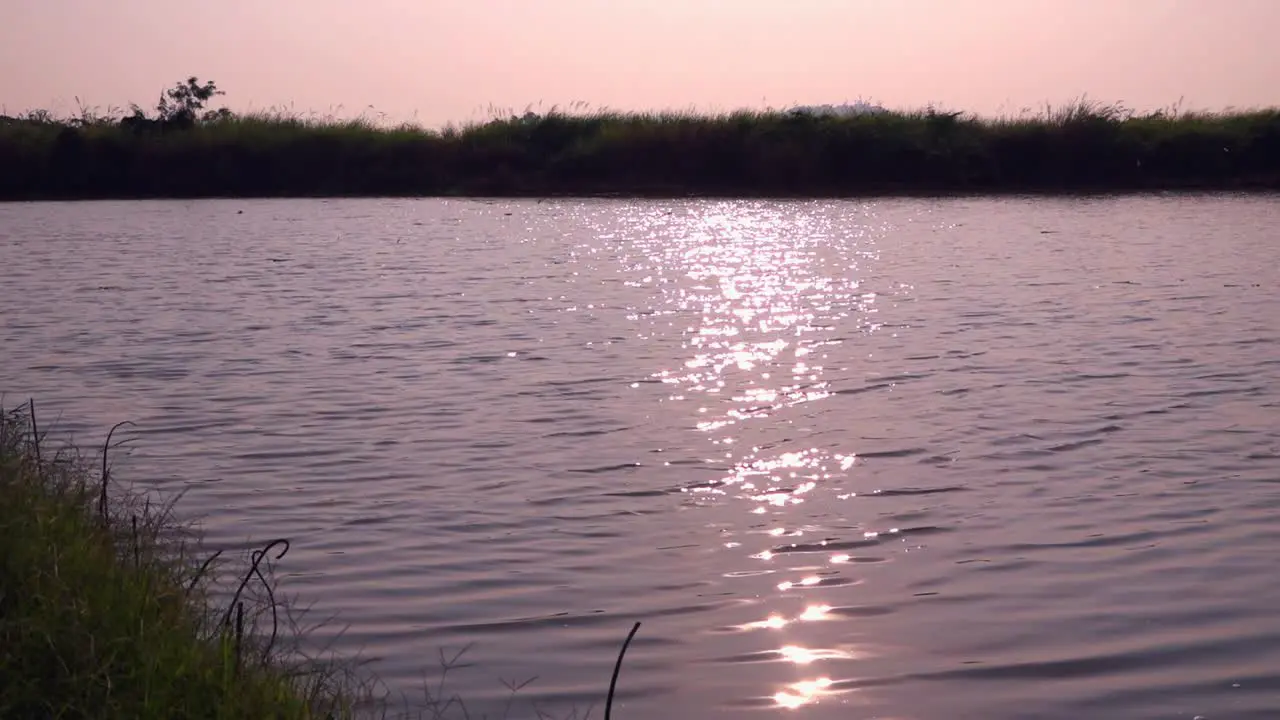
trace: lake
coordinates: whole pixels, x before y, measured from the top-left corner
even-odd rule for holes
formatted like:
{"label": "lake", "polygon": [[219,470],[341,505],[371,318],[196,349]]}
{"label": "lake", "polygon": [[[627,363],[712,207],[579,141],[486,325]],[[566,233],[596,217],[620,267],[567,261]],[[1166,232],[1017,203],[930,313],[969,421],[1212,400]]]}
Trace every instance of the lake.
{"label": "lake", "polygon": [[366,658],[390,690],[420,704],[424,680],[437,689],[441,655],[469,648],[444,685],[473,715],[501,716],[516,683],[510,716],[599,714],[618,650],[634,620],[644,622],[622,666],[616,717],[975,718],[1274,718],[1280,709],[1280,197],[1174,194],[1107,198],[900,199],[871,201],[269,200],[0,204],[0,263],[4,279],[0,387],[8,407],[34,396],[44,425],[94,447],[113,423],[131,419],[132,450],[117,457],[115,475],[140,487],[183,492],[178,513],[200,520],[210,548],[239,548],[286,536],[293,548],[276,566],[282,590],[327,619],[311,639]]}

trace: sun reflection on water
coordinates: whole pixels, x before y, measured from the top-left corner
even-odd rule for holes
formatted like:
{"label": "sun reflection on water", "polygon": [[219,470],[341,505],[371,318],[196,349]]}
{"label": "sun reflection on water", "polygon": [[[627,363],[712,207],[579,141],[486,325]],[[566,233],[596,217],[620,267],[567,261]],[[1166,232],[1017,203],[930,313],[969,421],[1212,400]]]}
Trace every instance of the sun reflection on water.
{"label": "sun reflection on water", "polygon": [[[655,238],[636,262],[647,282],[661,294],[654,307],[677,308],[670,328],[678,333],[687,359],[679,366],[659,369],[652,378],[670,387],[664,402],[688,404],[693,427],[708,443],[707,465],[725,469],[713,480],[682,488],[694,502],[730,508],[741,504],[743,514],[725,531],[735,542],[725,550],[742,554],[746,562],[789,565],[790,579],[750,588],[764,618],[738,626],[738,631],[784,635],[769,641],[777,660],[794,667],[822,665],[862,656],[858,652],[807,647],[800,636],[784,637],[807,626],[832,619],[831,607],[811,596],[839,583],[832,580],[851,559],[848,554],[830,554],[826,569],[798,565],[787,554],[787,538],[800,543],[809,527],[786,522],[805,503],[828,505],[856,494],[844,488],[857,464],[855,448],[846,445],[856,438],[820,433],[819,406],[836,395],[832,382],[849,378],[851,352],[844,346],[880,328],[874,319],[878,297],[865,267],[877,258],[875,240],[883,229],[868,208],[866,224],[848,224],[848,212],[826,216],[813,206],[736,202],[694,204],[685,217],[638,217],[635,222],[662,226],[637,235]],[[774,687],[769,694],[778,708],[797,708],[834,693],[829,675]]]}
{"label": "sun reflection on water", "polygon": [[795,709],[814,702],[827,693],[833,682],[830,678],[825,676],[816,679],[793,683],[774,694],[773,699],[778,707],[789,709]]}

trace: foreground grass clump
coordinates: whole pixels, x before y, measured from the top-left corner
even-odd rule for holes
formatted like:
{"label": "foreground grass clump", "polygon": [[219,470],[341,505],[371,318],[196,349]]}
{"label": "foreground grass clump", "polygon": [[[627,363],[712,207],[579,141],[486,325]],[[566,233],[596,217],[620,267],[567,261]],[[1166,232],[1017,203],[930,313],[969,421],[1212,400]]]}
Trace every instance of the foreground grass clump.
{"label": "foreground grass clump", "polygon": [[1159,112],[1144,114],[1083,101],[1037,115],[997,119],[934,110],[843,115],[800,110],[720,114],[532,113],[436,131],[415,126],[383,127],[368,121],[316,120],[281,114],[179,116],[177,120],[116,119],[91,116],[61,120],[44,113],[0,119],[0,199],[144,197],[447,195],[516,196],[584,195],[665,196],[703,195],[780,197],[972,192],[991,193],[1106,191],[1173,189],[1280,189],[1280,108],[1224,113]]}
{"label": "foreground grass clump", "polygon": [[[233,600],[233,614],[210,607],[209,581],[212,565],[195,556],[166,510],[117,492],[104,493],[108,474],[105,456],[100,470],[69,448],[55,453],[41,447],[32,412],[0,412],[0,718],[91,718],[100,719],[259,718],[302,719],[346,716],[348,708],[330,675],[291,661],[275,647],[274,604],[247,606],[243,600]],[[266,581],[257,562],[264,558],[255,553],[253,565],[244,576]],[[270,623],[270,636],[252,631],[262,616]]]}

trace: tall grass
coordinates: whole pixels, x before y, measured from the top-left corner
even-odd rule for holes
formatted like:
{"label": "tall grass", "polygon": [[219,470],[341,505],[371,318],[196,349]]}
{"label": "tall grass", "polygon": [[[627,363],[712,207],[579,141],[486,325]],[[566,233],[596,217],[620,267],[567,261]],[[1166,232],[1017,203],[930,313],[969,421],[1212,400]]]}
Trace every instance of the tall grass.
{"label": "tall grass", "polygon": [[[251,552],[240,566],[204,549],[189,527],[175,522],[171,503],[157,505],[148,497],[120,487],[111,474],[110,454],[129,440],[115,442],[116,425],[103,443],[100,459],[87,457],[72,445],[52,448],[37,421],[34,402],[13,410],[0,409],[0,718],[88,720],[354,720],[358,718],[425,718],[429,720],[481,717],[445,685],[469,648],[452,653],[440,650],[436,680],[424,679],[421,698],[396,701],[374,677],[358,675],[355,662],[310,656],[300,647],[308,632],[293,605],[278,598],[269,565],[288,551],[289,541],[278,538]],[[620,649],[603,705],[605,720],[610,719],[623,656],[641,624],[637,621]],[[497,720],[512,717],[516,695],[537,679],[501,683],[508,693]],[[548,720],[556,718],[534,702],[526,710]],[[563,718],[590,718],[592,706],[581,714],[574,708]]]}
{"label": "tall grass", "polygon": [[739,112],[722,114],[581,112],[512,115],[468,126],[431,130],[416,126],[385,127],[366,120],[343,121],[274,113],[222,117],[185,130],[143,132],[91,114],[63,120],[43,114],[0,120],[0,199],[143,197],[445,195],[600,195],[849,196],[904,193],[1108,191],[1112,190],[1280,188],[1280,109],[1203,113],[1168,111],[1143,114],[1083,100],[1036,114],[992,119],[934,109],[841,116],[795,111]]}
{"label": "tall grass", "polygon": [[214,609],[209,590],[218,564],[196,554],[183,529],[172,522],[168,506],[157,506],[127,492],[110,492],[106,443],[101,470],[71,447],[54,451],[43,442],[31,406],[0,413],[0,718],[189,719],[275,718],[285,720],[351,716],[354,684],[335,666],[314,664],[288,651],[279,632],[280,609],[270,591],[265,552],[255,553],[243,576],[268,592],[256,600],[241,590],[225,610]]}

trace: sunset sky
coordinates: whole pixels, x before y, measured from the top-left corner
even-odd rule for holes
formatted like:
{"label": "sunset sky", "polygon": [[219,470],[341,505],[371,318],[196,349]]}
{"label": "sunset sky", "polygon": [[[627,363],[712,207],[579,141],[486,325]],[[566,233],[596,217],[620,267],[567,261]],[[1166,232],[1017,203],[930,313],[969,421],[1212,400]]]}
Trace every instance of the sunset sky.
{"label": "sunset sky", "polygon": [[1280,105],[1280,0],[219,0],[0,0],[0,104],[8,114],[36,108],[72,112],[76,97],[89,106],[153,105],[162,88],[189,74],[215,80],[228,94],[222,101],[237,111],[290,105],[295,111],[354,116],[369,108],[393,121],[411,120],[430,125],[487,118],[491,107],[519,110],[580,102],[622,110],[759,108],[869,100],[897,109],[935,105],[987,114],[1009,114],[1082,96],[1148,110],[1182,102],[1192,109]]}

